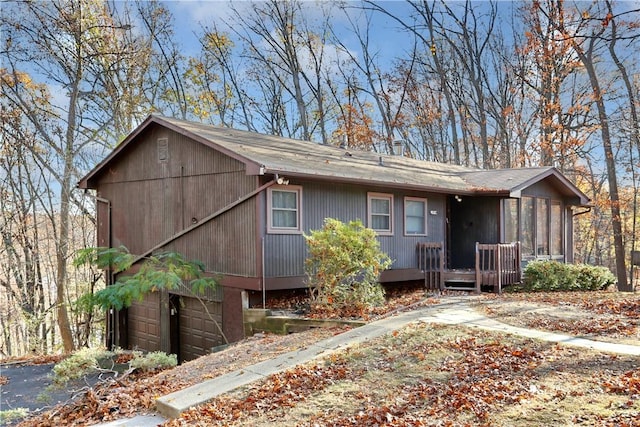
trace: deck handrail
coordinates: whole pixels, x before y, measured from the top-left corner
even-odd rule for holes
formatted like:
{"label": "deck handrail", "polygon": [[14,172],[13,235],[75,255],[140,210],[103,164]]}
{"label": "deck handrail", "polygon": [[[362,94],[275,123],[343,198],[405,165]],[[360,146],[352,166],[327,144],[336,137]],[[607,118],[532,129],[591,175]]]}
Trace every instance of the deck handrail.
{"label": "deck handrail", "polygon": [[482,285],[492,285],[497,293],[501,293],[503,285],[510,285],[520,282],[522,274],[521,265],[521,253],[520,242],[489,244],[484,244],[476,242],[476,285],[478,288]]}
{"label": "deck handrail", "polygon": [[445,267],[443,249],[444,245],[442,242],[418,242],[416,248],[418,252],[418,267],[424,275],[425,286],[426,290],[444,290],[444,269]]}
{"label": "deck handrail", "polygon": [[[503,286],[520,282],[522,275],[520,242],[489,244],[476,242],[475,249],[475,282],[473,288],[468,289],[480,294],[482,285],[493,286],[495,292],[501,293]],[[416,247],[418,254],[418,267],[424,275],[425,290],[446,290],[445,280],[455,282],[460,279],[460,273],[454,270],[445,270],[444,246],[443,242],[418,242]]]}

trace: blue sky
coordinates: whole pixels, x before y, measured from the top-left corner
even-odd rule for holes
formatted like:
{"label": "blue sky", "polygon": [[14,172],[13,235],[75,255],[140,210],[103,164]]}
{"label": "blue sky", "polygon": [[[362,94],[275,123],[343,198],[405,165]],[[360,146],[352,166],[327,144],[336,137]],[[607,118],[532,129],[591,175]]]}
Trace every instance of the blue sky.
{"label": "blue sky", "polygon": [[[199,47],[199,43],[196,34],[201,32],[201,27],[215,21],[223,30],[222,21],[230,15],[230,2],[214,0],[172,0],[161,2],[174,14],[176,33],[179,41],[185,49],[185,53],[189,55],[197,55]],[[407,36],[399,27],[397,23],[378,14],[374,14],[373,21],[373,29],[371,42],[374,51],[379,51],[380,57],[390,59],[400,53],[399,48],[406,44]],[[400,12],[408,12],[409,7],[405,2],[397,1],[378,2],[389,9]],[[320,9],[316,1],[306,1],[302,4],[307,8],[307,12],[311,17],[314,13],[321,14]],[[355,39],[347,31],[343,31],[344,36],[341,40],[351,48],[358,50]],[[336,12],[335,17],[332,21],[339,29],[342,25],[344,30],[349,24],[340,12]],[[233,7],[242,8],[248,1],[233,1]],[[349,2],[347,3],[357,7],[360,2]],[[506,5],[511,5],[507,1]]]}

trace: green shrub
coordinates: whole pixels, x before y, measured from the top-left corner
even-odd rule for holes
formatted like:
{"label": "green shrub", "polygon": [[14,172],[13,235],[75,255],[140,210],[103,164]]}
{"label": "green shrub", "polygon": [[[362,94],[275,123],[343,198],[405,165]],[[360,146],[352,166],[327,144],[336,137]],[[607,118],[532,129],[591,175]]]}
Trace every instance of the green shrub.
{"label": "green shrub", "polygon": [[130,368],[146,371],[150,371],[158,369],[164,369],[174,367],[177,365],[177,356],[174,354],[168,354],[158,351],[156,352],[151,352],[144,355],[136,352],[133,359],[129,362]]}
{"label": "green shrub", "polygon": [[14,408],[16,409],[0,410],[0,425],[5,425],[17,420],[24,418],[28,415],[30,409],[26,408]]}
{"label": "green shrub", "polygon": [[92,349],[86,348],[78,351],[69,357],[56,364],[53,369],[53,385],[57,387],[61,387],[65,385],[70,381],[78,379],[95,372],[99,369],[98,359],[109,357],[114,354],[103,349]]}
{"label": "green shrub", "polygon": [[391,265],[392,261],[381,249],[374,230],[366,228],[359,219],[345,224],[335,219],[327,218],[322,229],[312,230],[310,235],[304,235],[308,246],[309,255],[304,264],[312,297],[312,304],[317,305],[326,310],[333,311],[340,315],[364,315],[369,308],[384,303],[384,292],[378,281],[380,273]]}
{"label": "green shrub", "polygon": [[[123,350],[117,350],[113,352],[102,349],[91,349],[87,348],[78,351],[69,357],[61,361],[55,365],[52,371],[52,388],[59,388],[65,386],[68,382],[82,378],[87,375],[99,372],[111,372],[116,373],[114,359],[123,354]],[[153,352],[145,354],[139,351],[136,351],[132,353],[133,358],[128,361],[129,372],[136,370],[148,371],[153,370],[170,368],[177,365],[177,356],[173,354],[169,355],[163,352]]]}
{"label": "green shrub", "polygon": [[581,289],[586,290],[603,290],[616,283],[616,277],[608,268],[600,266],[593,266],[584,264],[576,265],[578,272],[578,282]]}
{"label": "green shrub", "polygon": [[615,282],[615,277],[607,268],[593,266],[582,264],[567,264],[555,261],[547,260],[537,260],[528,263],[524,271],[524,278],[522,286],[513,290],[534,291],[578,291],[601,290],[606,288]]}

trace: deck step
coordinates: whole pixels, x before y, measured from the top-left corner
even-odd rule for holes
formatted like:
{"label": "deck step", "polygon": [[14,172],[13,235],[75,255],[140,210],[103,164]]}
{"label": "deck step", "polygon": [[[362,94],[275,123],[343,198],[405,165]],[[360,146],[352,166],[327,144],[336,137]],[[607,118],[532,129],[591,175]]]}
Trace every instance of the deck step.
{"label": "deck step", "polygon": [[459,287],[445,286],[446,291],[447,290],[462,291],[476,291],[478,290],[474,287]]}

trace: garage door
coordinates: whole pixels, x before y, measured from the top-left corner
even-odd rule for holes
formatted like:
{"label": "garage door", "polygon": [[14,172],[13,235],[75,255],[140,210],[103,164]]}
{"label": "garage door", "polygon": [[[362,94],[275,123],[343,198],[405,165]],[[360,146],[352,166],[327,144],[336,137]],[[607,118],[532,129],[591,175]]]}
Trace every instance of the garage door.
{"label": "garage door", "polygon": [[[186,361],[191,360],[203,355],[210,353],[212,347],[223,344],[223,339],[218,326],[222,327],[222,302],[215,302],[203,301],[193,298],[182,296],[178,307],[179,315],[179,333],[180,361]],[[203,302],[206,306],[207,310],[204,309]]]}
{"label": "garage door", "polygon": [[160,350],[160,304],[158,292],[153,292],[146,295],[143,301],[133,303],[128,310],[128,347],[131,349],[138,349],[146,351],[156,351]]}

